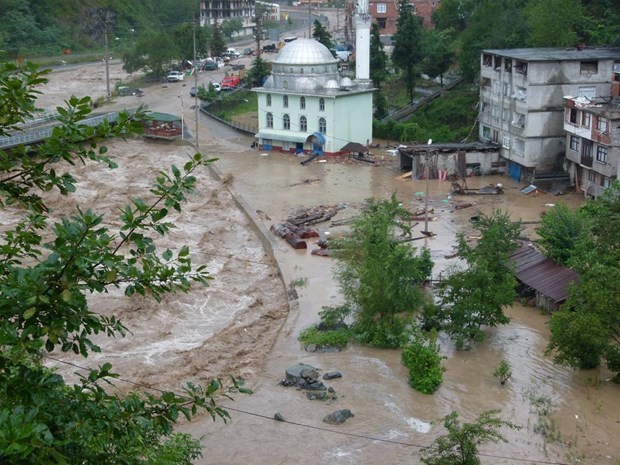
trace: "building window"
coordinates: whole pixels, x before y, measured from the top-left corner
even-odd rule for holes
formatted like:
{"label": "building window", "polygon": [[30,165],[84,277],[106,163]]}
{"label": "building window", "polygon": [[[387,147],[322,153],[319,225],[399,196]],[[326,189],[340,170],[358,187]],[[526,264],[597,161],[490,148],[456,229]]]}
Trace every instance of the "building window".
{"label": "building window", "polygon": [[284,108],[288,108],[288,102],[289,100],[287,95],[284,95],[283,98],[283,106]]}
{"label": "building window", "polygon": [[504,96],[510,96],[511,94],[511,84],[505,82],[503,85],[503,92]]}
{"label": "building window", "polygon": [[379,29],[381,30],[386,29],[387,25],[387,18],[376,18],[377,24]]}
{"label": "building window", "polygon": [[597,121],[597,130],[602,133],[607,133],[608,127],[608,120],[605,118],[599,117]]}
{"label": "building window", "polygon": [[511,111],[508,109],[504,108],[502,111],[502,120],[505,122],[510,122],[511,118]]}
{"label": "building window", "polygon": [[516,100],[522,101],[526,101],[527,99],[527,89],[523,87],[518,87],[517,85],[515,93],[513,96]]}
{"label": "building window", "polygon": [[582,112],[582,126],[586,128],[590,128],[591,124],[591,114],[587,112]]}
{"label": "building window", "polygon": [[527,75],[527,70],[528,66],[526,62],[520,61],[516,61],[515,67],[515,71],[520,74]]}
{"label": "building window", "polygon": [[306,106],[306,102],[305,97],[302,96],[300,99],[300,108],[301,110],[305,110]]}
{"label": "building window", "polygon": [[595,183],[596,181],[596,172],[592,170],[589,170],[588,173],[588,180],[591,182]]}
{"label": "building window", "polygon": [[300,131],[305,132],[307,131],[307,119],[305,116],[301,116],[300,119]]}
{"label": "building window", "polygon": [[486,77],[483,77],[481,82],[481,86],[485,88],[490,88],[492,84],[491,79]]}
{"label": "building window", "polygon": [[504,136],[503,138],[502,147],[505,148],[510,149],[510,137],[508,136]]}
{"label": "building window", "polygon": [[319,101],[319,111],[324,111],[325,109],[325,102],[324,98],[320,98]]}
{"label": "building window", "polygon": [[320,118],[319,121],[319,131],[321,134],[325,134],[326,132],[326,121],[324,118]]}
{"label": "building window", "polygon": [[579,87],[578,93],[578,97],[583,98],[585,98],[591,100],[595,98],[596,96],[596,88],[594,87],[589,86],[587,87]]}
{"label": "building window", "polygon": [[517,138],[515,138],[514,148],[514,152],[519,155],[523,156],[524,155],[525,147],[525,141],[521,139]]}
{"label": "building window", "polygon": [[272,101],[271,94],[266,94],[266,106],[270,106],[272,105]]}
{"label": "building window", "polygon": [[597,146],[596,156],[596,160],[601,163],[607,163],[608,149],[607,147],[602,146],[598,145],[600,146]]}
{"label": "building window", "polygon": [[580,73],[583,74],[590,75],[599,73],[598,72],[598,61],[582,61],[580,64]]}
{"label": "building window", "polygon": [[491,116],[494,120],[498,120],[499,118],[499,109],[497,106],[493,105],[491,108]]}
{"label": "building window", "polygon": [[376,12],[379,14],[385,14],[387,11],[387,7],[386,3],[377,3],[376,6]]}
{"label": "building window", "polygon": [[288,89],[289,83],[288,85],[288,81],[284,80],[282,85],[283,89]]}
{"label": "building window", "polygon": [[609,188],[611,182],[609,177],[607,176],[601,176],[601,181],[600,185],[605,188]]}
{"label": "building window", "polygon": [[492,135],[492,142],[497,143],[498,143],[499,137],[499,131],[494,129]]}
{"label": "building window", "polygon": [[570,108],[568,117],[569,117],[568,121],[572,124],[576,125],[578,121],[578,113],[577,109],[573,108]]}
{"label": "building window", "polygon": [[491,139],[491,131],[490,127],[484,126],[482,128],[482,135],[483,139],[487,141]]}
{"label": "building window", "polygon": [[570,137],[570,141],[569,145],[571,150],[576,151],[580,150],[579,149],[579,137],[572,135]]}
{"label": "building window", "polygon": [[512,59],[506,58],[504,58],[504,70],[507,72],[511,73],[512,71]]}
{"label": "building window", "polygon": [[513,125],[522,128],[524,128],[525,124],[525,114],[516,112],[514,118],[512,122]]}
{"label": "building window", "polygon": [[283,129],[288,130],[290,130],[290,116],[287,114],[286,113],[283,117]]}
{"label": "building window", "polygon": [[267,112],[266,117],[267,128],[273,128],[273,117],[272,113],[268,113]]}
{"label": "building window", "polygon": [[483,60],[482,58],[483,63],[483,66],[490,67],[492,67],[492,55],[487,54],[483,54]]}

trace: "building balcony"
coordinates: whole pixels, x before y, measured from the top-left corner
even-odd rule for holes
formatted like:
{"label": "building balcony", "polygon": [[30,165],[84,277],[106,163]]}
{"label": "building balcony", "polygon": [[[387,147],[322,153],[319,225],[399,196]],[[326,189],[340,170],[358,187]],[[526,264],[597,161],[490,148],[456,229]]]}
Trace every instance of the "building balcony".
{"label": "building balcony", "polygon": [[593,157],[591,156],[581,156],[580,159],[580,164],[583,166],[588,167],[592,167],[593,165]]}

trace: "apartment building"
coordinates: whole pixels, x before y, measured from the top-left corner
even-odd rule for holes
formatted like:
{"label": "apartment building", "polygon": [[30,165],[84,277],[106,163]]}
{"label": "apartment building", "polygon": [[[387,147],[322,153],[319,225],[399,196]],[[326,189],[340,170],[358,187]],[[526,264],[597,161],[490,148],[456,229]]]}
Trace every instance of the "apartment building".
{"label": "apartment building", "polygon": [[564,95],[593,99],[610,94],[613,67],[620,62],[620,48],[526,48],[520,49],[484,49],[481,54],[479,139],[484,142],[492,142],[500,145],[500,154],[507,162],[509,175],[514,178],[526,182],[533,182],[539,174],[563,171],[567,137],[564,131]]}
{"label": "apartment building", "polygon": [[237,18],[242,20],[243,24],[243,28],[238,35],[252,35],[254,24],[255,4],[255,0],[200,0],[200,26],[220,24],[225,20],[233,19]]}
{"label": "apartment building", "polygon": [[620,97],[616,96],[591,99],[580,97],[565,97],[564,128],[566,135],[566,168],[575,184],[576,189],[582,191],[586,197],[598,197],[620,174]]}
{"label": "apartment building", "polygon": [[[380,35],[387,36],[391,36],[395,34],[397,30],[397,24],[399,13],[399,0],[382,0],[380,1],[370,1],[368,9],[374,23],[378,25]],[[413,6],[416,16],[421,17],[423,26],[427,29],[433,27],[432,18],[432,14],[441,4],[441,0],[409,0],[409,4]]]}

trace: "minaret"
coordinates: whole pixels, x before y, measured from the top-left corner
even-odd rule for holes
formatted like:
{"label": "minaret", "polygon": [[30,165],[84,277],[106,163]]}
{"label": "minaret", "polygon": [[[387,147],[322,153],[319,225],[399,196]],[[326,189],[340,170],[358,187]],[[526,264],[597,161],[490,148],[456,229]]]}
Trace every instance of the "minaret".
{"label": "minaret", "polygon": [[368,13],[368,0],[359,0],[355,16],[355,26],[356,42],[355,46],[356,80],[369,80],[370,52],[370,35],[371,17]]}

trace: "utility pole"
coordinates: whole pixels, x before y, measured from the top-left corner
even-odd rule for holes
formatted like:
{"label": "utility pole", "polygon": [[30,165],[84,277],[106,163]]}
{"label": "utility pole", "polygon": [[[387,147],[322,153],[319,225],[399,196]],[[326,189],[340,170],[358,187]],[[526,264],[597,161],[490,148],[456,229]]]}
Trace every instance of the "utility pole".
{"label": "utility pole", "polygon": [[106,89],[106,93],[108,101],[111,97],[110,83],[109,68],[109,60],[110,58],[109,53],[108,32],[107,25],[106,25],[103,32],[104,34],[104,43],[105,55],[104,59],[105,65]]}
{"label": "utility pole", "polygon": [[308,38],[311,38],[312,36],[311,28],[312,24],[311,17],[311,4],[312,6],[311,0],[308,0]]}
{"label": "utility pole", "polygon": [[195,142],[197,149],[199,146],[199,134],[198,130],[199,126],[199,118],[198,79],[198,69],[196,65],[197,61],[196,35],[196,19],[194,16],[193,27],[193,57],[194,77],[194,81],[196,90],[195,95]]}

